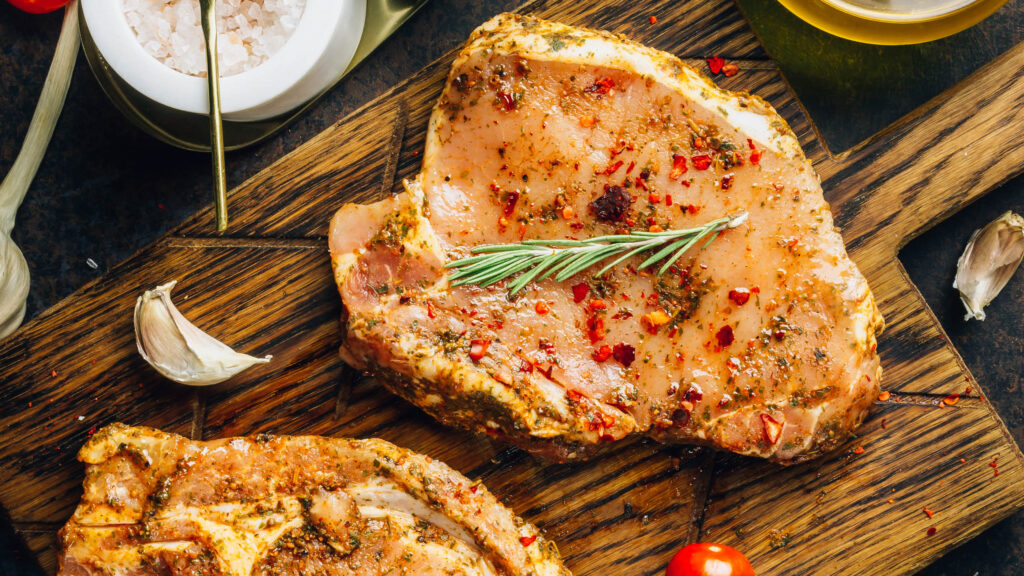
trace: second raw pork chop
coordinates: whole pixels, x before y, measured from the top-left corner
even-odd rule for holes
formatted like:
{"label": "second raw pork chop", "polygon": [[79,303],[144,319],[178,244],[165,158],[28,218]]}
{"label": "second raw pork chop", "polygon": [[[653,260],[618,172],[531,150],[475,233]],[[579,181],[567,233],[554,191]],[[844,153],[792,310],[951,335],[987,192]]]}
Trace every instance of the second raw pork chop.
{"label": "second raw pork chop", "polygon": [[[602,444],[644,433],[665,442],[702,444],[785,462],[806,459],[838,445],[861,423],[879,390],[880,367],[875,339],[883,324],[866,281],[848,257],[817,178],[788,125],[766,102],[749,95],[724,91],[674,57],[612,35],[514,15],[500,15],[479,28],[454,63],[430,122],[421,174],[399,195],[371,205],[345,205],[334,217],[329,234],[332,261],[345,312],[342,357],[353,366],[378,376],[388,387],[446,423],[503,438],[552,459],[584,458]],[[750,215],[742,225],[721,232],[706,248],[694,247],[661,277],[657,267],[638,272],[639,255],[595,279],[596,266],[562,282],[545,279],[510,297],[506,286],[452,286],[445,265],[468,255],[473,247],[532,239],[583,239],[609,234],[689,228],[745,211]]]}

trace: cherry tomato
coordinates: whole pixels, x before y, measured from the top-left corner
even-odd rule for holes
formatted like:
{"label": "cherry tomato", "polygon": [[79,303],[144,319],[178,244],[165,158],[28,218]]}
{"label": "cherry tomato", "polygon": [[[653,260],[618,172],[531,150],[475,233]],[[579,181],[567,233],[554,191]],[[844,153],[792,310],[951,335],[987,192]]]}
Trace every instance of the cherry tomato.
{"label": "cherry tomato", "polygon": [[69,0],[8,0],[8,2],[17,8],[29,13],[38,14],[50,12],[62,8],[71,1]]}
{"label": "cherry tomato", "polygon": [[676,554],[668,565],[666,576],[755,576],[752,566],[742,553],[731,547],[724,545],[709,543],[695,543],[684,547]]}

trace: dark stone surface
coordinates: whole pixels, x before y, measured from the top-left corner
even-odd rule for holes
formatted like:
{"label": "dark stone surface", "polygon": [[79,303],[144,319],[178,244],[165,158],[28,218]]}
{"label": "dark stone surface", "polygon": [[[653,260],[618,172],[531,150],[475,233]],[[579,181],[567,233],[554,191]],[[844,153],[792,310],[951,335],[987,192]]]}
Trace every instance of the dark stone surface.
{"label": "dark stone surface", "polygon": [[[211,189],[207,155],[173,150],[135,129],[109,104],[80,56],[67,103],[48,153],[19,215],[15,236],[30,265],[33,282],[29,303],[30,318],[162,235],[208,202]],[[971,231],[1010,207],[1022,210],[1024,179],[1016,179],[917,240],[902,253],[902,259],[991,400],[1003,416],[1018,442],[1024,441],[1024,409],[1016,401],[1024,368],[1024,339],[1018,333],[1024,311],[1024,274],[1020,274],[990,309],[990,319],[983,323],[964,324],[951,286],[954,263]],[[516,0],[432,0],[402,30],[293,125],[262,144],[227,155],[229,185],[240,182],[448,50],[458,46],[475,26],[497,11],[519,4]],[[6,173],[19,148],[40,91],[60,25],[60,15],[26,16],[0,1],[0,174]],[[1006,576],[1024,573],[1024,515],[1019,514],[951,553],[923,573],[929,576]],[[0,575],[36,574],[33,564],[0,521]],[[1015,22],[999,33],[1018,34],[1022,22]],[[90,258],[99,265],[95,270],[85,263]],[[837,125],[852,125],[845,116]]]}

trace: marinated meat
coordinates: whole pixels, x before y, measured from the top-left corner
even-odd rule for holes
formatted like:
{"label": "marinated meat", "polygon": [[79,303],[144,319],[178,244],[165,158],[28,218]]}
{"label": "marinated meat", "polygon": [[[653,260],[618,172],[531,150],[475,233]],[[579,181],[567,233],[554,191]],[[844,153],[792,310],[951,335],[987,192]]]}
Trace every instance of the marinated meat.
{"label": "marinated meat", "polygon": [[84,496],[71,519],[60,532],[60,574],[67,576],[192,575],[255,576],[259,575],[418,576],[571,576],[562,565],[556,547],[502,505],[481,485],[475,484],[442,463],[376,439],[356,440],[315,437],[277,437],[264,435],[199,442],[147,428],[114,424],[98,431],[81,450],[78,458],[87,464]]}
{"label": "marinated meat", "polygon": [[[647,434],[664,442],[701,444],[787,463],[812,457],[841,443],[861,423],[879,391],[880,365],[875,342],[883,323],[866,280],[848,256],[817,177],[786,122],[763,99],[725,91],[672,56],[613,35],[515,15],[500,15],[478,28],[454,63],[430,121],[421,171],[403,193],[371,205],[345,205],[333,216],[329,239],[334,274],[344,306],[342,358],[445,423],[504,439],[544,456],[562,460],[587,457],[603,444]],[[487,287],[451,285],[445,265],[470,255],[474,247],[536,239],[582,239],[609,234],[689,228],[746,211],[746,222],[685,253],[667,273],[635,269],[645,255],[638,255],[596,278],[597,266],[562,282],[547,278],[511,296],[503,283]]]}

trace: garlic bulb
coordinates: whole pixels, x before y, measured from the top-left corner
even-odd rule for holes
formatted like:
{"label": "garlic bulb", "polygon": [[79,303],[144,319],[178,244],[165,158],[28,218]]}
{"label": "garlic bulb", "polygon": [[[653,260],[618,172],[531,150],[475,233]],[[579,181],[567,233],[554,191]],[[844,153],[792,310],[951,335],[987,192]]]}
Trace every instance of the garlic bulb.
{"label": "garlic bulb", "polygon": [[984,320],[986,316],[983,309],[995,298],[1008,282],[1024,258],[1024,217],[1009,211],[984,227],[974,232],[958,262],[957,272],[953,285],[960,293],[960,297],[967,311],[965,320],[973,319]]}
{"label": "garlic bulb", "polygon": [[77,3],[72,2],[66,7],[62,26],[56,49],[38,102],[20,150],[9,171],[0,184],[0,340],[12,333],[20,326],[25,314],[30,278],[28,265],[21,251],[11,237],[17,211],[26,194],[43,158],[59,118],[72,76],[80,42]]}
{"label": "garlic bulb", "polygon": [[10,236],[4,225],[0,221],[0,340],[12,333],[20,326],[26,311],[26,305],[30,284],[29,269],[26,261],[22,253]]}
{"label": "garlic bulb", "polygon": [[173,281],[141,294],[137,301],[134,316],[136,341],[140,355],[162,375],[178,383],[199,386],[217,384],[258,363],[267,363],[271,359],[269,355],[262,359],[239,353],[197,328],[180,313],[171,300],[170,293],[177,281]]}

